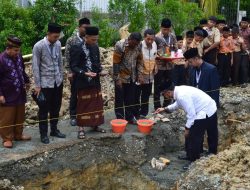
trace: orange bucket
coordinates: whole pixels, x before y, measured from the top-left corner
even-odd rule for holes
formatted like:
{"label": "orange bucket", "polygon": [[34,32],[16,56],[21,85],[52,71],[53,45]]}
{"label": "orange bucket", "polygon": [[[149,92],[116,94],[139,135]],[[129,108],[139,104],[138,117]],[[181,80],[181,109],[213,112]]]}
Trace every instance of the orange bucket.
{"label": "orange bucket", "polygon": [[125,132],[126,126],[128,122],[126,120],[120,119],[114,119],[113,121],[112,119],[110,123],[112,127],[112,131],[115,133],[119,133],[121,134]]}
{"label": "orange bucket", "polygon": [[137,121],[138,127],[138,129],[141,133],[146,134],[150,134],[150,133],[152,129],[152,127],[154,123],[152,120],[142,119],[143,120],[139,120]]}

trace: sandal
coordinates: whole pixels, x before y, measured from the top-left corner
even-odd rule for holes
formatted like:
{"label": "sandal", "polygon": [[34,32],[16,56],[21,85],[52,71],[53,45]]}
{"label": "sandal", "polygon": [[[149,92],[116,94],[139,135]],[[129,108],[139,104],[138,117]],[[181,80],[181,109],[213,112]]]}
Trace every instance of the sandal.
{"label": "sandal", "polygon": [[84,130],[79,130],[78,133],[78,139],[84,139],[85,138],[85,134]]}
{"label": "sandal", "polygon": [[102,129],[97,126],[98,127],[95,127],[94,126],[93,131],[102,133],[106,133],[106,130]]}

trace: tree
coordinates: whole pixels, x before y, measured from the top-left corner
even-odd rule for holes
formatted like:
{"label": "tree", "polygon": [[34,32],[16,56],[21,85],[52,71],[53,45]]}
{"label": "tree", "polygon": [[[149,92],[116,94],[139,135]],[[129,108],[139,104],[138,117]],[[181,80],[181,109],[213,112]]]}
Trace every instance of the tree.
{"label": "tree", "polygon": [[77,10],[75,6],[75,0],[36,0],[35,4],[32,8],[32,18],[36,24],[36,31],[38,31],[37,38],[36,40],[39,40],[45,36],[47,31],[47,26],[49,22],[55,22],[63,26],[63,30],[65,35],[65,37],[62,41],[64,45],[66,40],[72,33],[76,26],[76,22]]}
{"label": "tree", "polygon": [[130,22],[129,30],[130,32],[141,31],[145,25],[145,19],[144,4],[139,0],[122,0],[124,1],[118,0],[109,0],[109,10],[110,18],[112,18],[112,23],[117,29]]}
{"label": "tree", "polygon": [[5,49],[5,45],[7,36],[11,35],[15,35],[21,39],[23,43],[22,47],[22,51],[25,55],[26,54],[30,53],[33,45],[33,39],[35,38],[36,34],[35,25],[32,19],[31,18],[30,9],[25,9],[17,6],[16,2],[13,0],[1,0],[0,3],[1,4],[0,9],[0,51],[2,51]]}

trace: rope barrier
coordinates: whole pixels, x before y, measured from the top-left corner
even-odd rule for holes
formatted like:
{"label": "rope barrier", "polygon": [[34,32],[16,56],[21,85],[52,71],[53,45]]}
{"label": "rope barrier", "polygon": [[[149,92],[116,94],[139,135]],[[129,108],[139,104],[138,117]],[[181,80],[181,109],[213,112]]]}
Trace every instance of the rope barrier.
{"label": "rope barrier", "polygon": [[[133,107],[142,105],[147,104],[151,102],[152,103],[161,102],[161,100],[157,101],[151,101],[144,103],[135,104],[127,106],[125,106],[114,108],[110,108],[106,110],[103,109],[101,110],[90,112],[80,114],[72,115],[70,116],[74,116],[77,117],[86,115],[93,114],[101,112],[108,112],[115,109],[124,109],[129,107]],[[40,120],[36,121],[35,120],[33,124],[39,124],[41,122],[49,122],[55,120],[61,121],[65,121],[69,119],[61,119],[61,118],[66,116],[70,114],[68,114],[60,117],[54,118],[49,118],[45,120]],[[23,123],[19,124],[17,124],[5,126],[1,126],[0,129],[23,125]],[[218,91],[222,88],[217,89],[208,91],[205,91],[206,93]],[[237,121],[241,123],[246,123],[239,120],[234,120],[235,121]],[[164,98],[164,100],[172,100],[170,99]],[[233,120],[227,120],[229,121],[233,121]]]}

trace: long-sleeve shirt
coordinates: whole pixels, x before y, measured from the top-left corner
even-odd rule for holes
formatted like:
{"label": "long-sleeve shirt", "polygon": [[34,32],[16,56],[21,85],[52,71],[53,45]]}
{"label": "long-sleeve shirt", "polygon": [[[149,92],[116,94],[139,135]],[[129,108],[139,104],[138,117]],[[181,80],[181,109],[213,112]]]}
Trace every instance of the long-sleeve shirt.
{"label": "long-sleeve shirt", "polygon": [[219,52],[220,53],[232,53],[234,50],[234,42],[231,36],[227,38],[225,38],[222,36],[220,41]]}
{"label": "long-sleeve shirt", "polygon": [[174,98],[175,102],[167,107],[169,111],[173,111],[178,109],[182,109],[186,112],[187,116],[187,120],[186,125],[187,128],[191,128],[194,123],[194,121],[200,119],[204,119],[207,117],[211,117],[217,110],[216,104],[214,100],[208,95],[204,92],[194,87],[186,86],[182,85],[184,86],[176,86],[174,90]]}
{"label": "long-sleeve shirt", "polygon": [[[167,47],[171,48],[171,50],[177,50],[177,43],[176,36],[172,33],[171,32],[168,36],[164,36],[161,32],[156,35],[156,42],[159,50],[158,51],[165,51],[166,46]],[[157,60],[157,65],[159,70],[169,70],[173,69],[174,65],[170,62],[163,61],[161,60]]]}
{"label": "long-sleeve shirt", "polygon": [[121,40],[116,43],[114,52],[113,57],[113,76],[114,80],[121,80],[123,84],[124,83],[136,82],[138,78],[138,74],[137,70],[138,66],[139,65],[143,64],[143,58],[141,49],[140,45],[139,45],[134,48],[133,49],[129,47],[128,43],[128,39],[124,39],[122,40]]}
{"label": "long-sleeve shirt", "polygon": [[154,41],[151,47],[148,47],[145,41],[142,41],[142,47],[141,45],[143,57],[143,64],[139,65],[138,67],[138,71],[139,77],[143,78],[144,83],[149,84],[147,83],[152,83],[154,79],[155,71],[157,66],[156,64],[157,50],[157,46],[155,42]]}
{"label": "long-sleeve shirt", "polygon": [[67,40],[65,47],[65,68],[68,72],[72,72],[70,66],[70,51],[71,47],[78,44],[83,43],[83,39],[80,37],[78,32],[74,34]]}
{"label": "long-sleeve shirt", "polygon": [[29,78],[26,73],[21,53],[15,60],[9,57],[5,50],[4,52],[0,54],[0,96],[4,96],[6,103],[3,105],[8,106],[15,106],[23,104],[26,102],[26,95],[25,84],[29,84]]}
{"label": "long-sleeve shirt", "polygon": [[206,48],[212,45],[212,44],[220,42],[220,35],[221,37],[220,32],[216,27],[211,28],[211,29],[207,27],[203,28],[208,32],[208,35],[206,43],[204,43],[204,47]]}
{"label": "long-sleeve shirt", "polygon": [[61,49],[61,45],[60,41],[54,42],[56,43],[52,44],[48,41],[46,37],[45,38],[36,43],[33,49],[32,67],[34,79],[36,87],[45,88],[54,88],[55,84],[58,86],[62,85],[63,79],[63,66]]}
{"label": "long-sleeve shirt", "polygon": [[246,44],[246,49],[249,50],[250,50],[250,28],[249,27],[245,29],[240,28],[242,29],[240,29],[240,34],[243,39],[244,39],[244,43]]}

